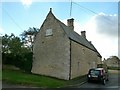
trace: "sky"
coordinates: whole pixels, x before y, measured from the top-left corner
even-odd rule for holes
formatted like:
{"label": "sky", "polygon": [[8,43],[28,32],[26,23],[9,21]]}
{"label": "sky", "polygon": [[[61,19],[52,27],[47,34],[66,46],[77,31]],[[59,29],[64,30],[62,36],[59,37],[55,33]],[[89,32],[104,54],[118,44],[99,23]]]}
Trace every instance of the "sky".
{"label": "sky", "polygon": [[[28,30],[30,28],[28,27],[33,27],[40,28],[48,13],[50,9],[51,7],[52,9],[52,11],[56,18],[66,24],[67,19],[74,18],[74,31],[75,31],[80,34],[82,34],[80,32],[85,30],[87,39],[92,42],[92,43],[100,53],[101,54],[103,58],[108,58],[111,56],[119,56],[118,53],[118,2],[80,2],[72,0],[72,7],[70,0],[66,2],[39,2],[31,0],[21,0],[14,2],[15,1],[8,2],[4,2],[0,3],[0,8],[2,8],[0,11],[0,16],[2,20],[2,22],[0,22],[0,34],[2,35],[6,34],[11,35],[9,34],[13,33],[17,36],[19,36],[24,30]],[[71,15],[70,13],[71,10]]]}

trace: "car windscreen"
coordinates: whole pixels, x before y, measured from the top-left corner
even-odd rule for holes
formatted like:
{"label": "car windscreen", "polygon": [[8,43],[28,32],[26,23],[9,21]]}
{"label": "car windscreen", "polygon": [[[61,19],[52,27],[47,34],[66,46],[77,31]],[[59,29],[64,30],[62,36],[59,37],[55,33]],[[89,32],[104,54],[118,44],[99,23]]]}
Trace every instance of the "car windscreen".
{"label": "car windscreen", "polygon": [[91,70],[90,73],[92,75],[99,75],[100,73],[100,71],[98,70]]}

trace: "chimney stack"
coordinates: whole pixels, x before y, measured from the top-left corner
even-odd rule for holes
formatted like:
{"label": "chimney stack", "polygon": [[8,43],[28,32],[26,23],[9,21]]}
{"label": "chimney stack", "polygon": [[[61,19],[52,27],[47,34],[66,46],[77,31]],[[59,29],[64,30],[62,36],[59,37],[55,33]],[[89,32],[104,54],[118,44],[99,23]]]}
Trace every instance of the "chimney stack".
{"label": "chimney stack", "polygon": [[81,36],[85,38],[86,38],[86,31],[81,31]]}
{"label": "chimney stack", "polygon": [[67,26],[72,30],[74,30],[74,19],[72,18],[70,19],[68,19],[67,22]]}

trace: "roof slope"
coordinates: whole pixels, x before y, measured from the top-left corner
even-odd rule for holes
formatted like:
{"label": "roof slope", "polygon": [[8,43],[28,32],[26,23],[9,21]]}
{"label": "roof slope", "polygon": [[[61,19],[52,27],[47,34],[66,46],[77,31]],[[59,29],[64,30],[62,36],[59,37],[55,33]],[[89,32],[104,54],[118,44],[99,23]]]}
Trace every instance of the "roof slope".
{"label": "roof slope", "polygon": [[91,43],[85,38],[80,35],[74,31],[72,30],[67,26],[63,23],[57,19],[60,25],[66,33],[69,38],[74,41],[92,50],[96,52],[99,57],[102,57],[98,51],[97,50],[92,43]]}
{"label": "roof slope", "polygon": [[73,30],[72,30],[67,26],[55,17],[52,12],[50,8],[50,11],[47,16],[47,17],[51,16],[56,19],[61,27],[62,29],[63,27],[63,29],[67,35],[69,39],[70,39],[88,48],[96,52],[99,57],[102,57],[95,47],[93,47],[95,46],[88,41],[88,40],[77,33]]}

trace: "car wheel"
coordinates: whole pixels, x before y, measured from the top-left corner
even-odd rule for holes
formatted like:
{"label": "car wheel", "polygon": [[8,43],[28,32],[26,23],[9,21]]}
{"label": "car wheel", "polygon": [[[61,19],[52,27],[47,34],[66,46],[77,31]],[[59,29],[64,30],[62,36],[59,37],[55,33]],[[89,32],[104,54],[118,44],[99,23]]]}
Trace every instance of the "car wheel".
{"label": "car wheel", "polygon": [[87,79],[88,82],[90,82],[90,79]]}
{"label": "car wheel", "polygon": [[104,79],[103,78],[102,84],[105,85],[106,84],[106,80]]}
{"label": "car wheel", "polygon": [[109,81],[108,77],[107,80],[108,81]]}

